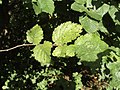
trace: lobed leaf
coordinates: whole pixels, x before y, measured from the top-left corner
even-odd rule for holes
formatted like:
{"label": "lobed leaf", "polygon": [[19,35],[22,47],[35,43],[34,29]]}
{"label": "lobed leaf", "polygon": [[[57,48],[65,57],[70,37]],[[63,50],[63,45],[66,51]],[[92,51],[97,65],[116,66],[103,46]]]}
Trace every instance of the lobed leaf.
{"label": "lobed leaf", "polygon": [[26,34],[27,34],[27,41],[30,43],[32,43],[36,45],[40,43],[43,38],[43,32],[41,27],[40,26],[39,27],[37,23],[34,27],[29,30],[28,30]]}
{"label": "lobed leaf", "polygon": [[81,35],[78,33],[82,32],[81,28],[82,30],[82,26],[78,24],[74,23],[72,23],[69,21],[67,22],[60,25],[56,28],[55,29],[53,32],[52,39],[54,43],[55,41],[55,44],[60,45],[67,44],[67,43],[72,41],[73,40],[74,40],[79,36]]}
{"label": "lobed leaf", "polygon": [[81,59],[83,61],[96,61],[94,60],[98,59],[97,54],[102,52],[108,48],[108,46],[105,42],[100,39],[100,37],[96,34],[85,34],[85,35],[78,38],[75,42],[76,47],[76,51],[77,57]]}
{"label": "lobed leaf", "polygon": [[48,41],[44,41],[44,44],[36,45],[34,49],[31,51],[33,51],[33,55],[32,55],[37,61],[41,63],[42,66],[50,64],[51,60],[51,55],[50,57],[51,53],[52,43]]}

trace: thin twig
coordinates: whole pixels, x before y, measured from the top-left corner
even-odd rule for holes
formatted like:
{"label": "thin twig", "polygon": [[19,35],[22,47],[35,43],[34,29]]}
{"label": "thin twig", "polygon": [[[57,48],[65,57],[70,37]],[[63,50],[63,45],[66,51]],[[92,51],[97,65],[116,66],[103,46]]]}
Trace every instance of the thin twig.
{"label": "thin twig", "polygon": [[34,44],[22,44],[20,45],[14,46],[14,47],[2,50],[0,50],[0,52],[6,52],[20,47],[29,46],[34,46]]}

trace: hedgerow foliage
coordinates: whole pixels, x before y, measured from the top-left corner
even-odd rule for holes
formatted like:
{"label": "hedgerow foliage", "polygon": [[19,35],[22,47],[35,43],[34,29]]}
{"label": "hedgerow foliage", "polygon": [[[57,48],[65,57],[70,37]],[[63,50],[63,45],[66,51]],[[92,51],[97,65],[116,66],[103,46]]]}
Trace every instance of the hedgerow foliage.
{"label": "hedgerow foliage", "polygon": [[[41,68],[39,71],[31,71],[32,75],[27,72],[23,75],[24,79],[22,78],[17,78],[17,74],[15,70],[14,71],[5,82],[5,84],[1,88],[6,89],[20,88],[15,86],[14,83],[20,82],[26,84],[27,80],[29,79],[33,86],[32,89],[39,90],[45,90],[50,89],[59,90],[77,90],[84,89],[88,87],[92,89],[104,89],[111,90],[116,89],[116,90],[120,89],[120,64],[120,35],[119,37],[120,31],[120,5],[119,1],[111,0],[76,0],[69,2],[62,0],[58,1],[52,0],[31,0],[31,6],[34,11],[34,15],[36,15],[37,22],[26,33],[26,38],[25,42],[30,43],[34,45],[31,50],[31,54],[30,58],[31,58],[38,62]],[[59,20],[60,18],[60,13],[64,13],[64,9],[68,12],[74,13],[71,17],[78,17],[77,22],[74,20],[68,20],[60,22]],[[51,21],[50,20],[48,24],[50,28],[48,30],[46,29],[47,25],[43,25],[41,19],[39,19],[39,15],[43,15],[41,14],[46,13]],[[66,8],[62,9],[59,11],[60,8],[57,3],[61,3],[62,4],[67,3],[67,6],[71,5],[70,6],[69,10]],[[89,67],[88,73],[84,73],[83,67]],[[72,73],[66,74],[66,67],[68,67],[67,70]],[[92,83],[85,77],[85,76],[89,77]],[[59,21],[53,24],[55,20]],[[72,59],[72,63],[69,63],[71,59]],[[86,78],[89,81],[85,82]],[[87,82],[89,82],[90,85],[87,85]],[[60,89],[61,86],[64,89]],[[69,18],[69,13],[67,17]],[[50,33],[44,33],[49,32],[50,29]],[[32,66],[28,68],[32,68]],[[26,88],[28,87],[23,87]]]}

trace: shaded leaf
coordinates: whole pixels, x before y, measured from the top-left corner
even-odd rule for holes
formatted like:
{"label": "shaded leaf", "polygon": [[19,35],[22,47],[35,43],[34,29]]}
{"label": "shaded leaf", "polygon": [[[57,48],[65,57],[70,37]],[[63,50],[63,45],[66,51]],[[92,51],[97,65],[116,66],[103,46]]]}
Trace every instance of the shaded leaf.
{"label": "shaded leaf", "polygon": [[56,28],[55,29],[53,32],[52,39],[54,43],[55,41],[55,44],[60,45],[65,44],[69,42],[70,42],[75,39],[79,36],[81,35],[78,33],[82,32],[81,28],[82,30],[82,26],[78,24],[74,23],[72,23],[69,21],[60,25]]}
{"label": "shaded leaf", "polygon": [[43,38],[43,32],[41,27],[40,26],[39,27],[37,23],[34,27],[29,30],[28,30],[26,34],[27,34],[27,41],[30,43],[32,43],[36,45],[40,43]]}
{"label": "shaded leaf", "polygon": [[42,67],[44,65],[46,65],[50,64],[51,60],[51,55],[50,57],[51,53],[52,43],[48,41],[45,41],[44,44],[36,45],[34,49],[31,51],[33,51],[33,55],[32,55],[37,61],[41,63]]}
{"label": "shaded leaf", "polygon": [[102,52],[108,48],[108,46],[105,42],[101,40],[99,36],[96,34],[86,34],[86,35],[79,37],[75,42],[76,47],[76,51],[77,57],[78,57],[83,61],[96,61],[94,60],[98,59],[97,54]]}

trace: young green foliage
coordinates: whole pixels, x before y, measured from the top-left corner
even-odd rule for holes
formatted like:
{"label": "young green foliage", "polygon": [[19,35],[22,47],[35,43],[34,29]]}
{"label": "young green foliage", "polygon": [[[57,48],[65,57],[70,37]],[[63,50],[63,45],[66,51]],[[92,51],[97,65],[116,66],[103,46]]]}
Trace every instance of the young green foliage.
{"label": "young green foliage", "polygon": [[[91,4],[92,0],[75,0],[75,1],[71,6],[72,9],[79,12],[86,12],[88,16],[89,15],[92,19],[93,18],[97,20],[102,20],[102,17],[107,13],[109,9],[109,5],[105,4],[104,4],[99,8],[97,10],[95,9],[96,7],[93,8],[93,5]],[[85,6],[86,4],[86,8]]]}
{"label": "young green foliage", "polygon": [[33,51],[33,55],[32,55],[37,61],[41,63],[42,66],[47,65],[49,65],[51,61],[51,55],[50,57],[51,53],[52,43],[48,41],[44,41],[44,44],[36,45],[35,48],[31,51]]}
{"label": "young green foliage", "polygon": [[74,82],[76,83],[75,90],[79,90],[82,89],[83,85],[81,80],[82,76],[82,75],[77,72],[73,73]]}
{"label": "young green foliage", "polygon": [[108,89],[112,90],[113,88],[118,90],[119,88],[120,90],[120,62],[112,62],[114,63],[110,63],[106,66],[109,68],[110,72],[111,76],[112,74],[112,79],[109,84]]}
{"label": "young green foliage", "polygon": [[75,56],[75,45],[71,45],[67,46],[68,45],[62,45],[64,46],[60,46],[56,47],[52,54],[53,56],[62,57],[69,57],[67,56],[71,57]]}
{"label": "young green foliage", "polygon": [[54,11],[54,7],[55,9],[54,5],[54,1],[52,0],[32,0],[33,8],[35,12],[36,15],[40,14],[41,12],[45,12],[51,14],[51,16]]}
{"label": "young green foliage", "polygon": [[86,31],[86,32],[91,33],[96,32],[98,29],[99,31],[98,24],[99,26],[98,22],[91,19],[86,16],[83,18],[81,18],[79,19],[81,24]]}
{"label": "young green foliage", "polygon": [[60,25],[56,28],[55,29],[53,32],[52,38],[53,42],[55,42],[56,45],[60,45],[67,44],[67,43],[73,41],[71,40],[75,40],[78,36],[80,36],[79,32],[80,34],[82,32],[81,28],[82,30],[82,26],[78,24],[70,22],[70,21],[67,22]]}
{"label": "young green foliage", "polygon": [[78,38],[77,39],[75,42],[76,47],[76,51],[77,57],[78,57],[83,61],[89,61],[87,62],[92,61],[96,61],[94,60],[98,59],[97,54],[102,52],[108,48],[108,46],[105,42],[101,40],[99,36],[96,34],[87,34]]}
{"label": "young green foliage", "polygon": [[26,34],[27,34],[27,41],[30,43],[32,43],[36,45],[40,43],[43,38],[43,32],[41,27],[40,26],[39,27],[37,23],[34,27],[29,30],[28,30]]}

